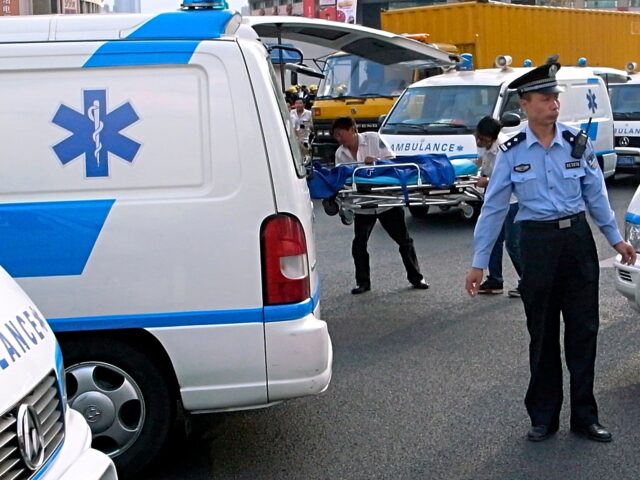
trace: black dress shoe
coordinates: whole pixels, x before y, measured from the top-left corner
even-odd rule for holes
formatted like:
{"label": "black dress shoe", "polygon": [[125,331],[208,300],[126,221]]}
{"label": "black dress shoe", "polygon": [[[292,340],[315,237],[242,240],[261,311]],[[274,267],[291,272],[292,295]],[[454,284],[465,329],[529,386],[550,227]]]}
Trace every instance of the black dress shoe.
{"label": "black dress shoe", "polygon": [[527,440],[534,442],[538,442],[543,441],[550,437],[552,434],[556,433],[558,429],[557,427],[553,428],[546,425],[537,425],[530,428],[527,434]]}
{"label": "black dress shoe", "polygon": [[412,284],[413,288],[418,289],[425,290],[429,288],[429,284],[423,279],[418,282],[412,282]]}
{"label": "black dress shoe", "polygon": [[351,290],[351,293],[355,295],[364,293],[370,290],[371,289],[370,285],[357,285],[356,287]]}
{"label": "black dress shoe", "polygon": [[612,434],[604,427],[598,423],[596,423],[586,426],[572,426],[571,431],[580,435],[584,436],[589,439],[600,442],[610,442],[612,439]]}

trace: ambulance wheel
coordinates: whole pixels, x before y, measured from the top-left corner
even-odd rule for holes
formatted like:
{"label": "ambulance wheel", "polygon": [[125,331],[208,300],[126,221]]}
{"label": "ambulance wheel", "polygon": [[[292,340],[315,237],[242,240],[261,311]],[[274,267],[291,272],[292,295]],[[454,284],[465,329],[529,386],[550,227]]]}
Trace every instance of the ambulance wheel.
{"label": "ambulance wheel", "polygon": [[152,358],[146,355],[144,351],[121,340],[83,337],[78,337],[62,342],[66,376],[68,404],[82,414],[90,426],[93,438],[92,447],[103,452],[112,458],[121,478],[133,478],[151,462],[160,452],[167,439],[176,415],[176,401],[162,372]]}
{"label": "ambulance wheel", "polygon": [[408,209],[412,216],[419,218],[426,218],[427,215],[429,211],[429,207],[428,205],[422,206],[423,205],[419,206],[409,206]]}

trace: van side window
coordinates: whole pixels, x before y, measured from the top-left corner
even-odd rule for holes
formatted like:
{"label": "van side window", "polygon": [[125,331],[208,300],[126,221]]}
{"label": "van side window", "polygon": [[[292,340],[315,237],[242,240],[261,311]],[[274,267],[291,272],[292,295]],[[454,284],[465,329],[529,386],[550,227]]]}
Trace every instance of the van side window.
{"label": "van side window", "polygon": [[271,80],[271,85],[278,104],[280,114],[285,128],[290,149],[294,160],[294,164],[298,177],[303,178],[306,176],[306,169],[300,147],[296,137],[293,125],[291,123],[290,113],[285,102],[283,93],[278,90],[279,81],[277,79],[275,71],[270,62],[268,64]]}

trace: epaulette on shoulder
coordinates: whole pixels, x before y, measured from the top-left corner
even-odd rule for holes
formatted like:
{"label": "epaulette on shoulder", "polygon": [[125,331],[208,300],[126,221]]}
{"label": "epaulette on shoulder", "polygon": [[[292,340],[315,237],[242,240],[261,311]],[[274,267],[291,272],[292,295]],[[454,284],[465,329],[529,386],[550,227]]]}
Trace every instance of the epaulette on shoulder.
{"label": "epaulette on shoulder", "polygon": [[562,133],[563,138],[572,146],[573,146],[575,142],[576,134],[568,130],[564,130]]}
{"label": "epaulette on shoulder", "polygon": [[526,138],[526,134],[523,130],[521,132],[511,138],[504,143],[500,145],[500,149],[504,152],[506,152],[512,148],[523,142]]}

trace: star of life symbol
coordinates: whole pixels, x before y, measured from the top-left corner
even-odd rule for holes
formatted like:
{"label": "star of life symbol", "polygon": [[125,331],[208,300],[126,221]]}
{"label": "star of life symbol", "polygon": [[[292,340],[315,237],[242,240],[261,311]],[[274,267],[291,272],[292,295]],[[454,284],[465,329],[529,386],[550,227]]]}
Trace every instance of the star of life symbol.
{"label": "star of life symbol", "polygon": [[61,103],[52,121],[55,124],[71,132],[73,134],[52,147],[63,166],[82,155],[85,155],[85,171],[86,177],[105,177],[109,175],[108,155],[111,153],[130,163],[133,161],[141,145],[120,133],[124,129],[140,119],[129,101],[110,112],[107,112],[106,90],[84,90],[83,95],[83,111],[79,112]]}
{"label": "star of life symbol", "polygon": [[591,89],[589,89],[586,95],[587,100],[588,104],[588,108],[593,112],[591,113],[595,113],[598,107],[597,103],[596,102],[596,96],[594,92],[593,93]]}

